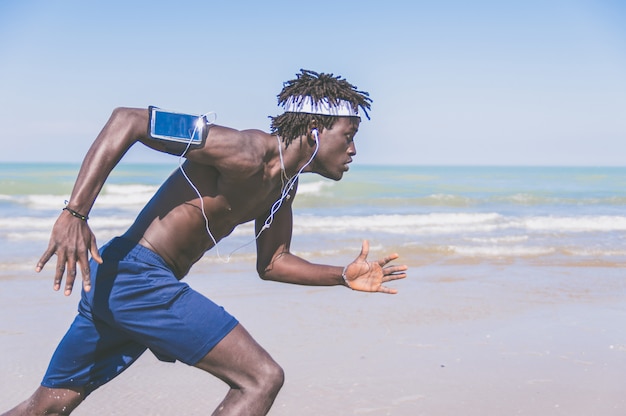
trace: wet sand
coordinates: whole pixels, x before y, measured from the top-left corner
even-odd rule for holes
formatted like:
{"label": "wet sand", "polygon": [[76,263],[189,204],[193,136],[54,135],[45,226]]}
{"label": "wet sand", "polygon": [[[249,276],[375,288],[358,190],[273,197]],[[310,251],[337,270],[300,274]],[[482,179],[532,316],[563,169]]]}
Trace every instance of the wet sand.
{"label": "wet sand", "polygon": [[[604,415],[626,415],[626,309],[624,305],[626,282],[623,270],[617,267],[580,267],[538,266],[527,263],[429,264],[407,261],[411,269],[408,279],[392,284],[401,291],[395,296],[356,293],[343,288],[311,288],[264,282],[255,276],[252,260],[222,264],[203,260],[187,279],[190,285],[230,310],[284,368],[287,380],[270,413],[275,416],[364,415]],[[26,398],[39,383],[54,348],[73,319],[79,296],[78,292],[67,298],[51,290],[52,276],[34,276],[29,273],[4,271],[0,279],[1,324],[0,329],[0,412]],[[224,383],[187,365],[160,363],[148,352],[117,379],[93,393],[76,411],[76,415],[209,415],[227,392]],[[333,262],[347,259],[324,259]]]}

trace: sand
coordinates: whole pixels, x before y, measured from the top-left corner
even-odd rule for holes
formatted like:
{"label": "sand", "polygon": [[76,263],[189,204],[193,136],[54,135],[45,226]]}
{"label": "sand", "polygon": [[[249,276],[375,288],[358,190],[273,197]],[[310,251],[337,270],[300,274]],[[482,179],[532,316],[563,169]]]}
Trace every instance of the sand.
{"label": "sand", "polygon": [[[269,414],[274,416],[365,415],[626,415],[626,310],[623,305],[626,292],[626,280],[621,268],[589,265],[574,267],[537,265],[530,262],[445,264],[409,261],[410,277],[392,285],[401,291],[395,296],[356,293],[343,288],[310,288],[266,282],[256,278],[252,261],[223,264],[202,261],[187,279],[192,286],[228,308],[284,368],[287,381]],[[29,273],[4,271],[1,277],[0,372],[2,376],[0,411],[6,410],[29,395],[39,382],[54,348],[73,318],[79,293],[67,298],[51,290],[52,276],[34,276]],[[112,382],[96,391],[73,414],[79,415],[208,415],[226,393],[226,385],[201,371],[182,364],[160,363],[148,352],[138,362]]]}

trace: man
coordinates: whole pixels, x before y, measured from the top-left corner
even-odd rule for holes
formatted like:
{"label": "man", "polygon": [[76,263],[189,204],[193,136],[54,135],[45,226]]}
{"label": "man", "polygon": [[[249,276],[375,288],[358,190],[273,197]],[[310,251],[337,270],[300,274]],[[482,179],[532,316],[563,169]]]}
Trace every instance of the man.
{"label": "man", "polygon": [[[7,414],[69,414],[86,396],[132,364],[148,348],[162,361],[180,361],[209,372],[227,383],[231,388],[214,415],[266,415],[283,383],[283,370],[230,314],[180,281],[203,254],[242,223],[255,220],[258,273],[262,279],[305,285],[344,285],[359,291],[390,293],[397,292],[384,286],[385,282],[406,277],[407,267],[387,265],[398,257],[396,253],[377,261],[368,261],[369,244],[365,241],[357,258],[345,267],[313,264],[291,253],[292,206],[300,173],[311,172],[339,181],[356,155],[354,140],[360,121],[357,109],[369,110],[371,100],[343,78],[302,70],[296,79],[287,82],[278,97],[286,112],[272,119],[271,135],[258,130],[237,131],[223,126],[202,124],[191,132],[187,141],[156,134],[153,110],[116,108],[84,158],[70,199],[53,227],[49,246],[35,268],[39,272],[54,254],[58,257],[53,289],[59,290],[65,274],[64,294],[71,294],[78,266],[84,282],[78,315],[58,347],[41,384],[34,394]],[[99,253],[95,238],[88,225],[87,216],[108,175],[131,146],[138,141],[156,150],[184,157],[185,161],[164,183],[124,235],[111,241]]]}

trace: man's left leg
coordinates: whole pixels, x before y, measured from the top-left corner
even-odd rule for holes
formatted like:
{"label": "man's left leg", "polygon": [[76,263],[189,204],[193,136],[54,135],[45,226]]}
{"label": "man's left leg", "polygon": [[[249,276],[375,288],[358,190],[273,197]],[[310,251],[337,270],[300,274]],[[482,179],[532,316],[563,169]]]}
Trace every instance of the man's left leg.
{"label": "man's left leg", "polygon": [[208,353],[195,366],[212,374],[224,381],[230,386],[230,390],[213,414],[218,415],[266,415],[284,382],[284,374],[282,369],[239,323],[231,332],[227,335]]}

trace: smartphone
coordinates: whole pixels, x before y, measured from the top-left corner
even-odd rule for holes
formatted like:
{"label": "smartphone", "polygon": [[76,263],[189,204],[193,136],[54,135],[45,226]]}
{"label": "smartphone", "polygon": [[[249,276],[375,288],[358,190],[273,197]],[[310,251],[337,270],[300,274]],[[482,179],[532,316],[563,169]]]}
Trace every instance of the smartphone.
{"label": "smartphone", "polygon": [[201,144],[204,139],[207,132],[207,121],[204,116],[188,114],[164,110],[156,107],[149,107],[150,117],[149,122],[150,130],[150,134],[152,138],[161,140],[195,144]]}

